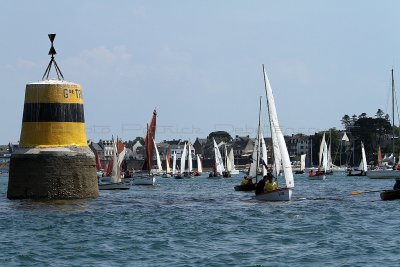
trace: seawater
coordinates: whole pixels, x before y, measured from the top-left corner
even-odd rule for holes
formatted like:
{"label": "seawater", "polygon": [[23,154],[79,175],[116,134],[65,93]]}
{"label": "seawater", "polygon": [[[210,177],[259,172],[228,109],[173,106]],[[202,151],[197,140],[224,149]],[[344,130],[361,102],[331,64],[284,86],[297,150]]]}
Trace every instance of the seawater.
{"label": "seawater", "polygon": [[[259,202],[253,199],[253,193],[235,192],[233,187],[240,182],[242,176],[222,179],[209,179],[205,176],[188,179],[158,178],[155,187],[135,186],[126,191],[101,191],[99,198],[93,200],[53,201],[7,200],[6,196],[8,176],[0,176],[0,266],[325,266],[399,266],[400,254],[400,226],[399,201],[381,201],[378,193],[350,194],[354,191],[389,189],[394,185],[394,180],[372,180],[366,177],[348,177],[343,174],[335,174],[322,181],[309,181],[306,175],[296,175],[293,202]],[[284,185],[283,179],[279,177],[279,184]]]}

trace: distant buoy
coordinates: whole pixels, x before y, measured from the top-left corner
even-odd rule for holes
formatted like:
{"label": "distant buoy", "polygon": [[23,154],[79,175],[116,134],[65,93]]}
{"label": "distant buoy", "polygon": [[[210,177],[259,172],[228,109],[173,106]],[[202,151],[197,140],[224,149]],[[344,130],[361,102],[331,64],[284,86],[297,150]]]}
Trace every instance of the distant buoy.
{"label": "distant buoy", "polygon": [[[64,81],[64,78],[54,58],[56,52],[53,46],[55,34],[49,34],[52,45],[49,53],[51,60],[41,81],[26,85],[24,108],[19,148],[11,155],[7,196],[11,199],[37,198],[54,199],[94,198],[98,196],[98,186],[94,155],[87,144],[84,115],[82,89],[79,84]],[[58,79],[48,79],[53,63],[56,70]]]}

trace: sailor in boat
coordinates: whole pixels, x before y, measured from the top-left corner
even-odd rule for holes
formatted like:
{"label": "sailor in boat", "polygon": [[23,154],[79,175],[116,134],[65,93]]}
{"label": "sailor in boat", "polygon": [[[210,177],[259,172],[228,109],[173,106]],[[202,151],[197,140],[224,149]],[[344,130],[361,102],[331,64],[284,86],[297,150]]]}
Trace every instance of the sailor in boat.
{"label": "sailor in boat", "polygon": [[264,187],[264,192],[270,192],[275,190],[278,189],[278,185],[277,185],[276,181],[273,180],[272,174],[269,176],[267,176],[267,180]]}
{"label": "sailor in boat", "polygon": [[312,169],[309,171],[309,177],[311,177],[315,176],[315,175]]}
{"label": "sailor in boat", "polygon": [[255,193],[257,194],[255,195],[264,193],[264,189],[267,179],[268,176],[267,175],[270,174],[271,174],[272,177],[272,175],[273,174],[269,173],[261,179],[257,184]]}

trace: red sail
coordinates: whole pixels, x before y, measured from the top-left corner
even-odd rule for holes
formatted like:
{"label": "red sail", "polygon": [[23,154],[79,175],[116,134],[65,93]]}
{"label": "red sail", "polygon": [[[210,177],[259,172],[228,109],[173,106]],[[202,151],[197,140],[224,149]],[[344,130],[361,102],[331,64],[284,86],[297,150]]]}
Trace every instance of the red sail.
{"label": "red sail", "polygon": [[125,147],[121,140],[122,139],[118,139],[117,143],[117,147],[118,155],[123,151]]}
{"label": "red sail", "polygon": [[155,141],[156,123],[156,119],[157,113],[154,109],[152,118],[149,125],[147,125],[147,133],[145,138],[145,142],[146,154],[144,165],[143,164],[142,170],[145,170],[150,171],[152,166],[153,161],[154,145],[153,138]]}
{"label": "red sail", "polygon": [[106,174],[107,176],[111,176],[112,172],[113,164],[113,159],[112,157],[108,164]]}
{"label": "red sail", "polygon": [[97,151],[96,152],[95,158],[96,160],[96,165],[97,171],[100,171],[102,169],[102,165],[101,164],[99,155]]}

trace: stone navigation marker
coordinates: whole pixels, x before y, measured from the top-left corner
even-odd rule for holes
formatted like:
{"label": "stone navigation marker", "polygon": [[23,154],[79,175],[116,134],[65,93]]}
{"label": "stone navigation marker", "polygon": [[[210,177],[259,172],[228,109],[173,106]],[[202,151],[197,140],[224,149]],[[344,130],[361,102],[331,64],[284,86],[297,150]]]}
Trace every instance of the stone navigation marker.
{"label": "stone navigation marker", "polygon": [[[19,147],[11,156],[7,197],[11,199],[70,199],[95,198],[99,195],[95,163],[95,156],[88,146],[87,141],[85,127],[82,88],[79,84],[65,81],[63,76],[54,58],[56,52],[53,45],[55,34],[49,34],[51,45],[49,53],[51,59],[41,81],[27,84],[26,86],[24,107]],[[49,75],[53,65],[57,75],[57,79],[49,79]]]}

